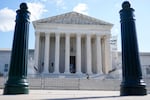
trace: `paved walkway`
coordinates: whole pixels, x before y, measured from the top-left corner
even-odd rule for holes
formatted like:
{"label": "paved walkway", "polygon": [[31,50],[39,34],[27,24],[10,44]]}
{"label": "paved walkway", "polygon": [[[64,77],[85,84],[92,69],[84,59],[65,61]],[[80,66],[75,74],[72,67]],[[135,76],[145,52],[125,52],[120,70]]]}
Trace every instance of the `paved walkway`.
{"label": "paved walkway", "polygon": [[0,93],[0,100],[150,100],[150,94],[149,94],[145,96],[119,96],[119,91],[94,91],[78,90],[30,90],[30,93],[27,95],[1,95],[3,94],[3,90],[1,88]]}

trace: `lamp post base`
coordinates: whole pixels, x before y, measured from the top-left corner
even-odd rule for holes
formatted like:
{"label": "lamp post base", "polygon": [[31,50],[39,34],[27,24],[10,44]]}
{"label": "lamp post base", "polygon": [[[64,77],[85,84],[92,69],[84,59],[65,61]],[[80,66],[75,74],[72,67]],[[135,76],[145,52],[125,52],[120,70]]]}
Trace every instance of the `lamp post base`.
{"label": "lamp post base", "polygon": [[7,95],[20,94],[28,94],[29,92],[28,83],[26,79],[22,79],[18,80],[17,81],[15,80],[8,80],[6,84],[5,83],[4,93],[2,94]]}
{"label": "lamp post base", "polygon": [[142,95],[140,96],[144,95],[147,95],[146,85],[142,85],[132,86],[127,86],[121,85],[120,91],[120,95],[123,96],[130,96],[134,95],[132,96],[136,95],[134,96],[139,95],[137,96]]}

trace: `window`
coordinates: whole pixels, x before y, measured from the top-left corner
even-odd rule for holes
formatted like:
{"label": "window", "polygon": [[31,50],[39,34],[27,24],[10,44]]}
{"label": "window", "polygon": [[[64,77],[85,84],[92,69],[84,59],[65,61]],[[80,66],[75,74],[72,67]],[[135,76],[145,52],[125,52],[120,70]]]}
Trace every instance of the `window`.
{"label": "window", "polygon": [[150,68],[146,68],[146,74],[150,75]]}
{"label": "window", "polygon": [[5,64],[4,68],[4,72],[8,72],[8,64]]}

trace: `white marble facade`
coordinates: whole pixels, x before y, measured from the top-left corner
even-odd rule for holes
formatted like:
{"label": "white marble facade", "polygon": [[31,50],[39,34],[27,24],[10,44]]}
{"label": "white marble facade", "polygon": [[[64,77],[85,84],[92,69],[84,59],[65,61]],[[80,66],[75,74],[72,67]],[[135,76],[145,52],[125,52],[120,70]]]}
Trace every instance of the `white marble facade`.
{"label": "white marble facade", "polygon": [[79,13],[74,12],[70,12],[64,14],[51,17],[35,21],[33,23],[35,30],[35,56],[34,54],[35,65],[38,69],[39,73],[47,74],[51,73],[56,74],[62,74],[60,73],[69,74],[107,74],[110,69],[111,71],[112,67],[112,61],[111,56],[110,45],[111,29],[113,25],[107,22],[102,21]]}
{"label": "white marble facade", "polygon": [[[117,78],[117,77],[121,76],[121,53],[117,51],[117,37],[112,37],[111,36],[111,33],[112,24],[93,18],[85,15],[74,12],[71,12],[60,15],[39,20],[33,22],[35,30],[35,49],[29,50],[28,59],[28,74],[38,74],[36,73],[44,74],[57,75],[55,74],[61,75],[65,75],[69,76],[90,74],[100,74],[97,76],[101,76],[101,74],[106,74],[111,75]],[[5,49],[0,48],[0,75],[4,75],[8,73],[10,63],[11,49]],[[140,58],[142,67],[143,77],[146,78],[150,78],[150,55],[149,51],[144,53],[140,53]],[[110,45],[111,47],[111,53],[110,50]]]}

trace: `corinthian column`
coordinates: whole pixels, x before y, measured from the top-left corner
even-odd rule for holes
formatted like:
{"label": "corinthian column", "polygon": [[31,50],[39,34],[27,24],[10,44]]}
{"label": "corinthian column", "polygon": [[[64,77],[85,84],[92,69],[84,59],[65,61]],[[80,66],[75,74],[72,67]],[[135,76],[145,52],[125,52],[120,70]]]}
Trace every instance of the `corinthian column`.
{"label": "corinthian column", "polygon": [[107,74],[112,67],[110,66],[112,66],[111,61],[111,57],[110,44],[110,36],[104,36],[103,41],[104,45],[103,43],[104,46],[103,51],[104,55],[103,53],[104,58],[103,56],[103,61],[104,73]]}
{"label": "corinthian column", "polygon": [[60,46],[60,34],[58,33],[56,33],[55,44],[55,62],[54,73],[58,74],[59,72],[59,58],[60,54],[59,56]]}
{"label": "corinthian column", "polygon": [[96,60],[97,74],[102,74],[102,65],[101,52],[101,37],[98,35],[96,35],[96,55],[97,53],[96,58],[97,56]]}
{"label": "corinthian column", "polygon": [[70,35],[68,34],[66,34],[65,45],[65,72],[66,74],[70,73]]}
{"label": "corinthian column", "polygon": [[86,36],[86,56],[87,60],[86,58],[87,62],[87,74],[92,74],[92,68],[91,55],[92,57],[91,52],[91,36],[92,35],[88,34]]}
{"label": "corinthian column", "polygon": [[35,49],[34,56],[35,62],[35,66],[37,69],[38,72],[39,65],[38,67],[39,57],[39,43],[40,37],[40,33],[36,32],[35,35]]}
{"label": "corinthian column", "polygon": [[76,72],[77,74],[81,74],[81,34],[77,34],[76,41],[76,49],[77,47],[76,54]]}
{"label": "corinthian column", "polygon": [[50,35],[51,34],[47,33],[45,35],[45,50],[44,63],[44,74],[48,74],[49,72],[48,67],[49,69],[49,53],[50,39]]}

